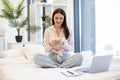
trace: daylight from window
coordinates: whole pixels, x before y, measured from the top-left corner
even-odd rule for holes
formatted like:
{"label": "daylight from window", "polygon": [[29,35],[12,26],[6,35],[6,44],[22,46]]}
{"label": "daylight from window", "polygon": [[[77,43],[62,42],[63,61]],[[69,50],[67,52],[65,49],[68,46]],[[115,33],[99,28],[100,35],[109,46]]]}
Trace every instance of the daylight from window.
{"label": "daylight from window", "polygon": [[107,51],[114,51],[116,55],[117,54],[120,55],[120,7],[119,3],[120,5],[120,0],[95,0],[96,11],[95,15],[96,13],[96,51],[97,53]]}

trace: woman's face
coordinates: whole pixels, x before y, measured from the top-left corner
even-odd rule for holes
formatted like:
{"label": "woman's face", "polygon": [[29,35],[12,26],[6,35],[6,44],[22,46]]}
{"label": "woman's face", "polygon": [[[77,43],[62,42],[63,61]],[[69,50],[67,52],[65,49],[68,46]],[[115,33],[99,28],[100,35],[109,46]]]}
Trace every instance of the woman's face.
{"label": "woman's face", "polygon": [[58,13],[54,15],[54,20],[55,26],[61,26],[64,20],[64,16],[62,14]]}

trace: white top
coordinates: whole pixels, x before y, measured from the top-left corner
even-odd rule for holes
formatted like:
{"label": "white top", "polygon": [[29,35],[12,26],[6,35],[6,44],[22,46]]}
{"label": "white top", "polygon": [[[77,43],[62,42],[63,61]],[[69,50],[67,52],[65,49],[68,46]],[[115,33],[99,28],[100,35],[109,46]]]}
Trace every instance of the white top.
{"label": "white top", "polygon": [[[71,31],[70,30],[70,35],[68,39],[65,38],[63,30],[61,30],[60,35],[59,37],[58,37],[55,29],[54,26],[52,26],[50,27],[45,30],[44,39],[44,47],[46,52],[58,52],[56,51],[55,50],[55,48],[62,48],[62,51],[63,53],[69,51],[73,51],[73,43]],[[62,39],[64,41],[64,45],[63,46],[59,46],[59,45],[54,47],[54,48],[53,50],[53,46],[52,48],[49,44],[49,40],[50,41],[54,39],[56,38],[59,39],[57,38]]]}

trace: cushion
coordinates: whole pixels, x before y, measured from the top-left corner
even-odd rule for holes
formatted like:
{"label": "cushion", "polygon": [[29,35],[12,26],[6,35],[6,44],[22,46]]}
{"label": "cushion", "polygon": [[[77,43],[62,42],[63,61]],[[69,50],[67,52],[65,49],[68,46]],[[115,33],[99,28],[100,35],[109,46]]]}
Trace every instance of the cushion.
{"label": "cushion", "polygon": [[23,56],[23,52],[22,54],[21,49],[10,49],[8,50],[3,51],[0,53],[1,55],[1,57],[6,58],[13,58]]}
{"label": "cushion", "polygon": [[33,59],[34,55],[39,54],[46,54],[44,50],[44,49],[43,45],[31,45],[29,46],[24,47],[23,46],[22,51],[25,57],[26,58],[31,61],[33,61]]}

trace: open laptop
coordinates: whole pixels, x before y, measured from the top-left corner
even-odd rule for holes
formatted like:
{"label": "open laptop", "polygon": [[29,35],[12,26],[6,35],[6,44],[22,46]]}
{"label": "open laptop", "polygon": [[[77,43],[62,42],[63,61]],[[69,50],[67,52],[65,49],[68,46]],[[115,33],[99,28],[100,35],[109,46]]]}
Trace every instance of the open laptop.
{"label": "open laptop", "polygon": [[103,55],[101,56],[94,56],[91,64],[90,67],[88,67],[80,68],[79,70],[83,72],[96,73],[106,71],[108,71],[110,65],[113,55]]}

